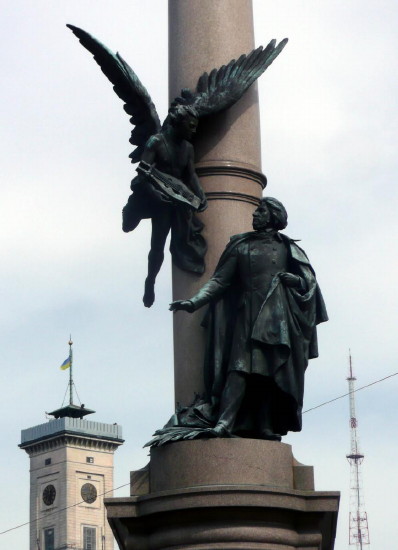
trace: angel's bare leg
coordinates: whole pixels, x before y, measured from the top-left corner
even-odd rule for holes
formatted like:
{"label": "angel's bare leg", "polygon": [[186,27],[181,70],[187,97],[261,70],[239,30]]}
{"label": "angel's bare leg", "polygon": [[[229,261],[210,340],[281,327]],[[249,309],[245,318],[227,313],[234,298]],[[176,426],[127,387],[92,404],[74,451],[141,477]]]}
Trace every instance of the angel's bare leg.
{"label": "angel's bare leg", "polygon": [[171,212],[168,207],[163,209],[159,209],[157,216],[152,218],[152,224],[151,247],[148,257],[148,274],[145,283],[145,290],[143,300],[145,307],[150,307],[153,305],[155,298],[155,294],[154,290],[156,277],[160,270],[164,259],[164,249],[167,237],[171,227]]}

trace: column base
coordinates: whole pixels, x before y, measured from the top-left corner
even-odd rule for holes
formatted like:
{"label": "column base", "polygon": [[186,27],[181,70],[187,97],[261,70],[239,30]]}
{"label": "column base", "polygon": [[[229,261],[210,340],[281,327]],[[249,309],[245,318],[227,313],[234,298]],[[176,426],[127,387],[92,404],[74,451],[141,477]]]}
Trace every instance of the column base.
{"label": "column base", "polygon": [[244,439],[220,439],[216,440],[179,442],[151,450],[150,466],[132,474],[131,497],[106,499],[108,519],[120,548],[124,550],[209,550],[213,549],[278,550],[333,550],[339,499],[339,492],[315,491],[313,485],[313,468],[298,463],[293,457],[290,445],[276,442]]}

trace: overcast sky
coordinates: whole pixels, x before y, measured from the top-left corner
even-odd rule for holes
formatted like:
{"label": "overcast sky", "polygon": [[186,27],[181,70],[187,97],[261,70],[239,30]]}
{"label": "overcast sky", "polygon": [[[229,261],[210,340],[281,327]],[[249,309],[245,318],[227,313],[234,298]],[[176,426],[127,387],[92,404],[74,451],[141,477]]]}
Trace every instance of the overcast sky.
{"label": "overcast sky", "polygon": [[[147,87],[162,119],[167,113],[167,6],[166,0],[81,1],[1,1],[2,24],[0,56],[3,75],[1,110],[1,307],[2,443],[1,462],[3,507],[0,532],[29,520],[29,459],[18,447],[20,430],[46,421],[44,412],[61,406],[69,374],[58,369],[68,352],[69,332],[74,340],[75,380],[82,403],[98,412],[91,419],[123,425],[126,442],[115,454],[115,487],[129,482],[129,471],[145,466],[148,452],[141,448],[155,430],[163,425],[173,411],[172,326],[167,306],[171,299],[169,257],[159,277],[156,306],[147,311],[141,301],[150,233],[148,222],[129,235],[121,233],[121,209],[128,197],[133,168],[128,159],[130,126],[121,103],[99,69],[64,24],[70,22],[85,29],[125,57]],[[263,169],[268,178],[267,194],[282,199],[289,213],[288,236],[300,239],[314,266],[328,307],[330,321],[319,329],[320,358],[310,363],[306,380],[305,410],[347,392],[348,348],[352,354],[359,387],[397,371],[398,324],[397,275],[397,108],[396,101],[398,4],[394,1],[254,0],[256,46],[289,36],[289,45],[260,81]],[[396,505],[398,482],[396,473],[398,376],[357,393],[357,411],[364,461],[363,476],[372,550],[387,550],[397,538]],[[316,489],[342,492],[336,550],[348,548],[349,465],[345,457],[350,448],[348,397],[304,415],[303,432],[286,436],[298,461],[315,466]],[[0,550],[28,548],[28,526],[0,536]],[[129,495],[127,486],[115,496]]]}

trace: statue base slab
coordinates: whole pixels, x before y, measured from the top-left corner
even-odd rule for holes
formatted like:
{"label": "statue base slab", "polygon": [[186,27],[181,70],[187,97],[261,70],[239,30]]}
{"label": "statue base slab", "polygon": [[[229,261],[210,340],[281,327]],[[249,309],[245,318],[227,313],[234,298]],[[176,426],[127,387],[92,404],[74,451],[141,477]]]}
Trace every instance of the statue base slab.
{"label": "statue base slab", "polygon": [[333,550],[339,501],[339,492],[314,491],[313,468],[299,463],[294,459],[290,445],[268,441],[234,438],[226,439],[183,441],[152,449],[150,462],[147,468],[131,473],[131,497],[105,499],[109,522],[121,550],[209,550],[213,549],[278,550]]}

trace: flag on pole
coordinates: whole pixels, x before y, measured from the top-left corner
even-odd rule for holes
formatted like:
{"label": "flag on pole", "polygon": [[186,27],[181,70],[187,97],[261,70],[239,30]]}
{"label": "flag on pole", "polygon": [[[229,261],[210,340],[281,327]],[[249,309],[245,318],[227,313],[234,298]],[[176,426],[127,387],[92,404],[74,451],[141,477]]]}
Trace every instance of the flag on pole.
{"label": "flag on pole", "polygon": [[71,358],[69,355],[65,360],[60,367],[61,370],[65,370],[69,368],[70,368],[71,364]]}

